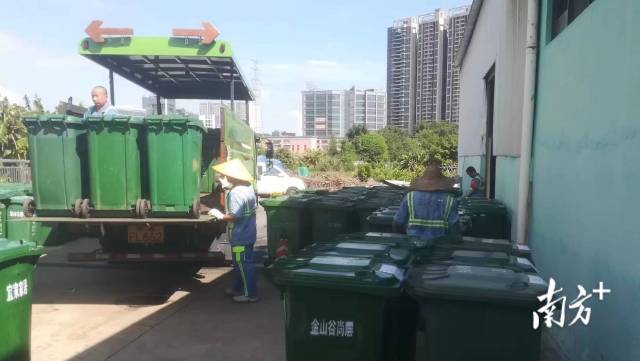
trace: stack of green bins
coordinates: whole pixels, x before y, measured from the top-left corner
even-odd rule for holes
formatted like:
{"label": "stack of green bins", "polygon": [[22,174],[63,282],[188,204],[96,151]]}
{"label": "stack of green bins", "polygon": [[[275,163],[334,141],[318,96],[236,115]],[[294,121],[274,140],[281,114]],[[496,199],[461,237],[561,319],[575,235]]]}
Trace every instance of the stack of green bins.
{"label": "stack of green bins", "polygon": [[147,145],[147,161],[151,207],[151,217],[199,217],[199,205],[202,151],[202,141],[205,130],[200,121],[186,117],[172,116],[145,117]]}
{"label": "stack of green bins", "polygon": [[487,252],[504,252],[514,256],[526,258],[532,261],[532,255],[529,246],[517,244],[507,239],[492,239],[463,236],[462,238],[450,237],[442,237],[434,239],[433,242],[436,248],[450,252],[457,250],[486,251]]}
{"label": "stack of green bins", "polygon": [[41,115],[43,116],[24,117],[23,121],[27,129],[31,164],[31,173],[35,205],[40,216],[79,216],[81,204],[88,194],[88,180],[86,172],[87,150],[86,126],[82,119],[70,116],[52,115]]}
{"label": "stack of green bins", "polygon": [[281,240],[287,240],[288,253],[295,254],[301,249],[311,243],[312,234],[311,227],[311,213],[308,207],[309,203],[318,198],[312,195],[302,194],[298,195],[264,199],[259,203],[264,207],[267,218],[267,237],[268,255],[269,259],[274,259]]}
{"label": "stack of green bins", "polygon": [[210,193],[214,190],[215,180],[215,173],[212,168],[217,163],[220,151],[220,129],[215,129],[207,128],[204,134],[202,144],[202,158],[201,169],[200,192],[203,193]]}
{"label": "stack of green bins", "polygon": [[481,198],[462,198],[459,202],[459,209],[463,215],[468,215],[471,219],[471,227],[465,230],[465,235],[486,238],[504,239],[509,237],[509,231],[508,212],[506,207],[497,200]]}
{"label": "stack of green bins", "polygon": [[30,360],[31,316],[32,295],[33,289],[32,274],[41,253],[40,249],[33,243],[0,239],[0,284],[3,293],[0,299],[0,318],[2,322],[0,329],[0,360]]}
{"label": "stack of green bins", "polygon": [[89,216],[89,212],[99,216],[145,217],[149,207],[149,201],[143,199],[142,175],[141,170],[142,131],[144,123],[142,117],[116,116],[109,116],[105,117],[89,117],[87,121],[89,165],[90,195],[91,211],[85,206],[81,207],[84,216]]}
{"label": "stack of green bins", "polygon": [[367,221],[369,225],[368,230],[375,232],[389,233],[393,232],[393,220],[396,214],[399,209],[399,206],[393,206],[389,207],[384,207],[377,210],[367,217]]}
{"label": "stack of green bins", "polygon": [[268,270],[272,280],[281,290],[284,302],[286,357],[288,361],[314,361],[337,360],[364,361],[413,360],[415,352],[415,337],[417,305],[402,293],[401,287],[405,271],[392,262],[377,257],[313,256],[277,260]]}
{"label": "stack of green bins", "polygon": [[537,297],[546,292],[547,288],[546,282],[536,274],[519,273],[509,269],[461,265],[428,265],[413,268],[409,271],[407,290],[410,295],[419,302],[424,326],[425,360],[438,360],[459,361],[471,359],[509,361],[513,360],[538,361],[540,356],[540,330],[532,328],[532,314],[541,306]]}
{"label": "stack of green bins", "polygon": [[332,197],[326,196],[314,200],[308,204],[312,214],[312,242],[316,243],[328,241],[341,234],[357,231],[359,227],[359,221],[354,207],[356,203],[352,198]]}
{"label": "stack of green bins", "polygon": [[47,241],[54,242],[60,225],[53,223],[45,223],[25,220],[24,205],[33,199],[31,196],[16,196],[5,200],[6,210],[6,238],[12,240],[30,242],[35,242],[39,245],[44,245]]}

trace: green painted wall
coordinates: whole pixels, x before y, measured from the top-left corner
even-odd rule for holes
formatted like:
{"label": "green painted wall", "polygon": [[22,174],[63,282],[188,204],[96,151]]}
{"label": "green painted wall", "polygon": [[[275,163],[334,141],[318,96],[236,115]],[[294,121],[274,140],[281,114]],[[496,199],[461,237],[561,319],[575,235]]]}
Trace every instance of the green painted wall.
{"label": "green painted wall", "polygon": [[[551,0],[542,0],[541,25],[532,174],[533,187],[529,239],[539,268],[544,276],[555,278],[567,297],[567,306],[577,295],[576,285],[581,284],[590,292],[602,280],[612,293],[599,302],[595,296],[586,303],[593,309],[589,326],[578,325],[552,328],[552,334],[571,360],[640,360],[640,231],[639,190],[640,167],[640,0],[595,1],[557,37],[548,43],[548,11]],[[567,309],[567,325],[576,313]]]}
{"label": "green painted wall", "polygon": [[495,198],[504,203],[508,208],[511,225],[511,239],[515,239],[516,235],[516,228],[518,195],[519,163],[519,157],[501,156],[496,156],[496,173]]}

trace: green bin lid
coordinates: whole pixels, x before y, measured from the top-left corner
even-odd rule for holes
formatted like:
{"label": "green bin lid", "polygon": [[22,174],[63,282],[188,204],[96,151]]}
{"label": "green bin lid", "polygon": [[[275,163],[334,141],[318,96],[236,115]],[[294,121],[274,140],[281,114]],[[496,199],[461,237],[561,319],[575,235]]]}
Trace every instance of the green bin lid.
{"label": "green bin lid", "polygon": [[78,124],[84,123],[83,119],[78,117],[66,115],[52,114],[42,114],[38,115],[29,115],[23,117],[23,122],[28,123],[44,123],[48,122],[55,123]]}
{"label": "green bin lid", "polygon": [[408,292],[417,297],[427,299],[446,299],[476,302],[484,302],[525,307],[535,309],[539,301],[537,297],[547,291],[547,284],[538,274],[517,273],[510,269],[489,267],[461,265],[426,265],[410,270],[408,277]]}
{"label": "green bin lid", "polygon": [[317,209],[345,209],[347,210],[353,208],[355,204],[353,201],[345,199],[333,198],[322,197],[309,202],[309,207]]}
{"label": "green bin lid", "polygon": [[338,290],[351,293],[362,293],[381,296],[399,296],[401,291],[400,287],[405,275],[405,270],[392,264],[373,258],[330,256],[319,255],[309,259],[305,263],[302,258],[297,258],[295,263],[289,260],[278,260],[268,268],[274,283],[280,286],[295,287],[307,287]]}
{"label": "green bin lid", "polygon": [[35,243],[31,242],[16,241],[0,238],[0,264],[9,261],[26,257],[37,256],[42,255],[41,249]]}
{"label": "green bin lid", "polygon": [[9,204],[14,205],[21,205],[27,200],[33,200],[33,198],[32,196],[20,195],[18,196],[14,196],[10,198],[9,199]]}
{"label": "green bin lid", "polygon": [[296,195],[294,196],[287,196],[272,198],[267,198],[260,201],[260,204],[264,207],[284,207],[303,208],[307,207],[310,203],[318,197],[306,195]]}
{"label": "green bin lid", "polygon": [[193,127],[197,128],[204,133],[207,131],[203,124],[200,120],[194,118],[181,116],[171,115],[157,115],[155,116],[148,116],[143,119],[146,124],[166,124],[170,123],[179,124],[186,124]]}
{"label": "green bin lid", "polygon": [[144,118],[139,116],[132,116],[110,115],[106,115],[104,116],[91,116],[87,117],[87,122],[94,123],[100,122],[103,123],[126,123],[131,124],[140,125],[144,123]]}
{"label": "green bin lid", "polygon": [[13,197],[24,195],[26,194],[24,193],[31,193],[30,186],[29,188],[9,187],[0,186],[0,201],[5,201],[9,200]]}
{"label": "green bin lid", "polygon": [[513,269],[513,270],[521,272],[537,273],[537,270],[533,264],[526,258],[514,256],[504,252],[481,251],[463,250],[457,250],[452,253],[451,262],[455,264],[484,265],[496,266]]}

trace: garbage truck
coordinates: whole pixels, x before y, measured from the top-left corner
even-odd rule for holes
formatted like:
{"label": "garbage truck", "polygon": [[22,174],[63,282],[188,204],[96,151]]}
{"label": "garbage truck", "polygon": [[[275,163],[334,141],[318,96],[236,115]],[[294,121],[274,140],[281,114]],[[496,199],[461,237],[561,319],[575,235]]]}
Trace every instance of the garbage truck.
{"label": "garbage truck", "polygon": [[[63,114],[27,116],[23,120],[29,134],[29,152],[32,169],[33,199],[22,205],[27,219],[33,221],[80,224],[99,228],[101,249],[95,252],[68,254],[71,261],[164,262],[205,262],[224,259],[225,249],[210,250],[211,242],[225,233],[226,225],[199,211],[202,204],[222,210],[224,203],[224,192],[217,184],[212,166],[230,159],[240,159],[256,180],[256,136],[246,121],[239,120],[234,111],[239,106],[247,106],[255,98],[239,68],[230,44],[216,37],[207,39],[191,32],[181,36],[174,31],[173,37],[143,37],[120,31],[116,36],[92,36],[82,39],[78,46],[79,55],[106,68],[110,76],[109,93],[112,104],[117,100],[113,81],[114,73],[156,95],[157,114],[142,116],[113,115],[78,117]],[[163,114],[162,99],[193,99],[214,101],[224,105],[209,124],[203,124],[198,118],[175,114]]]}

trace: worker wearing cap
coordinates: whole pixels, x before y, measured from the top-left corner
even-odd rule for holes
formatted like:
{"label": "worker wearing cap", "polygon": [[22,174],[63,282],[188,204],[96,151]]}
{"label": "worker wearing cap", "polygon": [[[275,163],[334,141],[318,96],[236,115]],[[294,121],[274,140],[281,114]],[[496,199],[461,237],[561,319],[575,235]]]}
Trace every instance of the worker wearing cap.
{"label": "worker wearing cap", "polygon": [[223,188],[228,191],[226,197],[225,214],[216,209],[209,210],[208,214],[219,220],[227,222],[227,237],[232,248],[233,278],[232,287],[224,291],[227,295],[232,296],[233,302],[246,303],[258,301],[256,282],[253,263],[253,248],[256,241],[256,214],[257,202],[254,190],[251,185],[253,178],[249,172],[239,159],[235,159],[212,167],[220,176],[219,180]]}
{"label": "worker wearing cap", "polygon": [[454,180],[444,176],[438,164],[427,165],[423,174],[411,182],[410,186],[411,190],[404,198],[399,209],[394,218],[393,223],[394,232],[405,231],[407,235],[415,236],[425,241],[429,241],[435,238],[445,236],[451,233],[457,233],[457,229],[459,220],[455,195]]}
{"label": "worker wearing cap", "polygon": [[485,187],[484,180],[480,174],[476,170],[473,166],[470,166],[466,168],[467,175],[471,178],[470,185],[470,189],[466,196],[469,197],[485,197]]}

